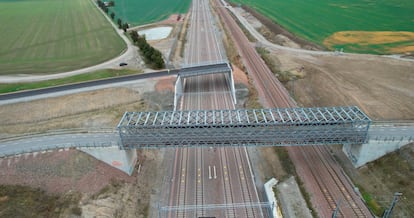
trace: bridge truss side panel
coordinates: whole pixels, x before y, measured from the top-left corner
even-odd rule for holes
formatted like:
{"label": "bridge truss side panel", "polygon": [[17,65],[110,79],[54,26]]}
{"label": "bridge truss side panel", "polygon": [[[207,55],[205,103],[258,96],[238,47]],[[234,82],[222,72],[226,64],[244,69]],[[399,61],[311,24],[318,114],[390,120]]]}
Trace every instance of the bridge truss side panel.
{"label": "bridge truss side panel", "polygon": [[251,126],[231,126],[180,128],[137,128],[123,127],[119,128],[123,149],[140,148],[155,148],[181,146],[179,147],[226,145],[232,146],[243,145],[283,146],[288,145],[315,145],[338,144],[358,144],[365,143],[366,137],[366,126],[362,124],[356,125],[353,123],[346,123],[342,124],[302,125],[289,125],[267,126],[263,125]]}
{"label": "bridge truss side panel", "polygon": [[281,109],[232,110],[180,111],[146,112],[129,112],[125,113],[118,126],[119,133],[122,141],[122,148],[127,149],[145,147],[151,148],[166,147],[171,147],[228,145],[232,146],[243,145],[263,145],[267,146],[274,145],[315,145],[338,144],[358,144],[365,143],[367,139],[367,134],[371,121],[365,114],[356,107],[345,107],[341,108],[303,108]]}

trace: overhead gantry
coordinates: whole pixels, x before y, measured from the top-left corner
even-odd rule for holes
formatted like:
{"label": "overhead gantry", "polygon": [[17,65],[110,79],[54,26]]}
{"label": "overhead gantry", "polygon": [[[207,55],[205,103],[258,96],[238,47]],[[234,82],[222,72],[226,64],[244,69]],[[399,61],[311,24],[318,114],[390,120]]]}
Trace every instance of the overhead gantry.
{"label": "overhead gantry", "polygon": [[371,120],[357,106],[347,107],[303,108],[289,108],[259,109],[249,110],[245,109],[233,110],[205,110],[183,111],[141,112],[126,112],[117,126],[121,140],[121,149],[203,146],[261,146],[314,145],[341,144],[361,144],[367,142],[367,135]]}
{"label": "overhead gantry", "polygon": [[174,108],[175,110],[177,107],[177,105],[184,93],[184,79],[190,77],[206,75],[213,74],[224,73],[226,76],[226,80],[232,96],[234,104],[236,103],[236,96],[234,82],[231,65],[228,62],[224,61],[223,62],[211,63],[206,63],[195,65],[185,66],[179,70],[177,78],[175,85]]}

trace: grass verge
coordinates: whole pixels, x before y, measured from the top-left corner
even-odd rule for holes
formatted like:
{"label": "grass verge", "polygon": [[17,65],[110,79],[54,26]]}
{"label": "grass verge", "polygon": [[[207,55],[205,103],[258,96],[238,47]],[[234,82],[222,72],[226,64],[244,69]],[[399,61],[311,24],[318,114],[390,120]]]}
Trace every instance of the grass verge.
{"label": "grass verge", "polygon": [[368,207],[375,215],[380,216],[383,214],[384,210],[378,203],[365,189],[360,186],[357,185],[359,189],[360,193],[361,191],[362,196]]}
{"label": "grass verge", "polygon": [[143,71],[127,70],[108,70],[110,69],[83,74],[73,76],[65,78],[50,80],[38,82],[25,83],[7,84],[0,84],[0,93],[7,93],[19,91],[26,90],[36,89],[49,87],[69,84],[101,79],[110,78],[121,76],[135,74],[140,73]]}

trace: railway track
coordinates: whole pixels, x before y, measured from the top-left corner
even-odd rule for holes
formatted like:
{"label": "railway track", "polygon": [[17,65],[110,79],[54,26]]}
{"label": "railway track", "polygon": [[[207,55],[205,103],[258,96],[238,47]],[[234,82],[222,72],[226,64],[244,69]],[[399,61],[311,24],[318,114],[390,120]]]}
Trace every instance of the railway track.
{"label": "railway track", "polygon": [[[339,167],[336,162],[332,161],[332,157],[327,151],[317,147],[299,147],[295,148],[291,147],[288,148],[289,154],[296,167],[297,170],[308,191],[312,193],[312,203],[316,207],[318,214],[323,217],[327,217],[331,216],[336,207],[337,200],[342,200],[342,204],[347,206],[339,208],[339,215],[345,217],[372,217],[372,216],[362,201],[355,193],[350,185],[343,182],[346,181],[345,176],[338,172]],[[223,22],[223,24],[234,38],[234,43],[238,49],[243,62],[249,74],[252,78],[265,107],[297,107],[297,105],[290,97],[287,91],[271,72],[237,24],[229,14],[226,8],[218,6],[216,9]],[[220,1],[216,0],[216,5],[221,5]]]}
{"label": "railway track", "polygon": [[[234,202],[233,194],[232,189],[232,185],[229,180],[228,164],[225,153],[225,148],[219,148],[219,154],[221,162],[222,170],[222,179],[224,190],[224,202],[227,204]],[[227,208],[226,211],[226,217],[231,218],[235,218],[236,216],[236,212],[234,208]]]}
{"label": "railway track", "polygon": [[326,169],[329,174],[334,181],[335,185],[339,188],[340,193],[346,198],[344,199],[338,199],[345,202],[345,206],[339,209],[340,213],[346,217],[365,217],[370,216],[364,210],[357,206],[359,201],[361,201],[361,199],[354,195],[354,191],[353,191],[351,186],[344,180],[340,179],[342,176],[342,174],[337,167],[335,167],[336,164],[334,159],[329,153],[326,147],[316,146],[312,146],[312,147],[320,157],[319,160],[322,161],[323,165]]}
{"label": "railway track", "polygon": [[[243,148],[218,148],[213,150],[206,148],[180,148],[176,150],[173,174],[174,174],[170,189],[169,206],[176,206],[181,209],[168,212],[168,217],[194,217],[205,216],[228,217],[263,217],[260,208],[254,208],[244,207],[239,204],[237,207],[230,206],[236,203],[252,202],[257,204],[259,201],[251,172],[250,165],[246,165],[247,153],[243,153]],[[219,62],[227,59],[218,39],[208,1],[194,0],[192,4],[191,17],[184,65],[190,66],[205,62]],[[225,74],[214,74],[194,77],[185,77],[183,83],[184,94],[179,103],[179,110],[210,109],[234,109],[230,88],[227,84],[230,78]],[[218,209],[210,208],[206,209],[205,205],[229,205]]]}

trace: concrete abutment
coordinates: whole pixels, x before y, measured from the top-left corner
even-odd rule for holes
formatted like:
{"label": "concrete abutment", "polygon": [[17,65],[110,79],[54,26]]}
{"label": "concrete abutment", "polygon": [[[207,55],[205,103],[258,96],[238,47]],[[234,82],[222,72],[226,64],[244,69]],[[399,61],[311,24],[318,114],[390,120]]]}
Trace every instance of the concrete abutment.
{"label": "concrete abutment", "polygon": [[343,151],[348,157],[356,168],[360,167],[385,155],[413,142],[412,140],[406,139],[399,140],[390,140],[386,141],[382,140],[369,140],[368,143],[360,145],[355,145],[349,144],[343,145]]}
{"label": "concrete abutment", "polygon": [[105,163],[126,173],[131,176],[137,162],[137,154],[136,149],[125,150],[121,150],[116,145],[112,147],[92,148],[78,148],[82,151]]}

